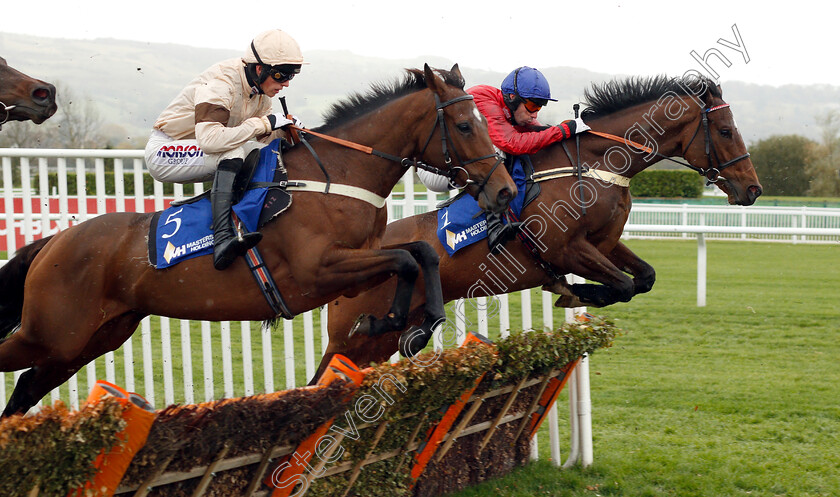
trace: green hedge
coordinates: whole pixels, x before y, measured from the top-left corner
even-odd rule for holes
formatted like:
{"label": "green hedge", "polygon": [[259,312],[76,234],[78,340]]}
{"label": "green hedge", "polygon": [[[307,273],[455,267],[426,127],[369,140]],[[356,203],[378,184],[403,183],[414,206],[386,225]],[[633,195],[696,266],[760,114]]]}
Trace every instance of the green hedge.
{"label": "green hedge", "polygon": [[[105,192],[106,195],[115,195],[115,174],[111,171],[104,172]],[[86,194],[92,196],[97,194],[95,173],[91,172],[86,174],[85,184]],[[77,188],[76,173],[67,172],[67,186],[69,195],[77,195]],[[143,194],[147,196],[153,195],[154,191],[154,180],[149,176],[144,174],[143,181]],[[54,189],[58,187],[58,173],[48,173],[48,179],[49,189],[51,193]],[[131,180],[126,181],[124,185],[125,196],[135,196],[135,186],[132,176]],[[164,195],[170,196],[174,194],[174,185],[171,183],[163,183],[163,189]],[[33,181],[32,185],[37,189],[38,181],[37,174]],[[211,184],[209,182],[205,185],[205,189],[209,189]],[[187,187],[187,191],[192,191],[191,187]]]}
{"label": "green hedge", "polygon": [[107,397],[94,404],[87,404],[79,411],[70,411],[59,401],[53,406],[45,406],[38,414],[28,417],[18,415],[0,420],[0,495],[7,497],[27,497],[35,486],[39,486],[39,496],[66,496],[71,489],[80,487],[96,474],[93,462],[102,449],[109,449],[119,442],[117,435],[125,426],[122,414],[125,407],[113,398]]}
{"label": "green hedge", "polygon": [[652,170],[641,172],[633,177],[630,187],[630,194],[635,197],[669,197],[698,198],[702,196],[704,184],[704,178],[695,172],[687,170]]}
{"label": "green hedge", "polygon": [[[105,195],[113,196],[116,192],[115,185],[115,175],[113,171],[104,171]],[[94,197],[97,193],[95,172],[86,172],[85,177],[85,183],[86,195]],[[68,194],[72,196],[77,195],[77,177],[75,172],[67,171],[67,184]],[[148,196],[154,195],[154,181],[148,174],[143,175],[143,195]],[[58,189],[58,172],[49,172],[47,180],[50,194]],[[129,176],[124,183],[125,196],[135,196],[135,188],[133,176]],[[30,180],[30,185],[37,192],[40,187],[40,175],[35,171]],[[17,188],[21,187],[19,168],[13,168],[13,186]],[[174,185],[170,183],[163,183],[163,194],[171,197],[174,193]],[[193,190],[191,185],[186,188],[187,196],[191,196]],[[205,190],[210,189],[212,183],[207,181],[204,185]]]}

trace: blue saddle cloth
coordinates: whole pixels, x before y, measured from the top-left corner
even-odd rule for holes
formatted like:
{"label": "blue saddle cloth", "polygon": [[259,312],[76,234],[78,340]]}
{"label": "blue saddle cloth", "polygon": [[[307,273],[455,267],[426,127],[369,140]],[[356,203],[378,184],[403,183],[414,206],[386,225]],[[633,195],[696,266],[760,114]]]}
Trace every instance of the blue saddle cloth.
{"label": "blue saddle cloth", "polygon": [[[438,210],[438,223],[437,234],[439,240],[450,256],[459,250],[487,237],[486,215],[478,205],[477,201],[468,195],[464,195],[449,205]],[[510,204],[510,208],[517,217],[521,214],[525,197],[527,178],[520,158],[516,157],[510,170],[510,174],[518,189],[518,194]],[[503,217],[501,221],[507,225],[507,220]]]}
{"label": "blue saddle cloth", "polygon": [[[156,268],[161,269],[172,266],[186,259],[212,253],[213,247],[212,214],[209,196],[196,201],[170,207],[156,214],[150,227],[149,242],[149,253],[150,261]],[[269,188],[254,188],[246,191],[240,201],[231,208],[248,231],[256,231],[260,224],[260,217]],[[252,178],[252,182],[272,182],[278,164],[279,140],[275,140],[260,150],[259,161]]]}

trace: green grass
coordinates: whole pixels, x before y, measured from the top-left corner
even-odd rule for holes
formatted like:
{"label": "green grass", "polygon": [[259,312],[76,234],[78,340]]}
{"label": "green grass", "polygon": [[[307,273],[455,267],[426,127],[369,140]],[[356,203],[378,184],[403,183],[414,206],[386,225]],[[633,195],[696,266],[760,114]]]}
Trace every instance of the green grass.
{"label": "green grass", "polygon": [[[658,280],[652,293],[636,297],[631,303],[612,306],[597,312],[614,318],[626,332],[612,349],[594,354],[591,364],[595,464],[589,469],[560,470],[548,463],[548,446],[541,444],[541,462],[455,496],[617,495],[624,496],[840,496],[840,339],[840,301],[840,247],[728,242],[709,242],[709,277],[707,307],[696,308],[696,244],[692,242],[632,241],[629,246],[657,268]],[[561,414],[561,430],[567,425]]]}

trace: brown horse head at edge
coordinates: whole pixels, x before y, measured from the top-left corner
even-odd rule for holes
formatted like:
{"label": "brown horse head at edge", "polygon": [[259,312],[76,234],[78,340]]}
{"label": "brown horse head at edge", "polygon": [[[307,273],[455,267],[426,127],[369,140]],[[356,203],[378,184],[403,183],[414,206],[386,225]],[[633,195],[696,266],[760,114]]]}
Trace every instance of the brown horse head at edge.
{"label": "brown horse head at edge", "polygon": [[56,90],[54,85],[33,78],[9,66],[4,58],[0,57],[0,127],[4,123],[10,121],[24,121],[29,120],[39,125],[56,113],[57,107],[55,99],[56,95]]}

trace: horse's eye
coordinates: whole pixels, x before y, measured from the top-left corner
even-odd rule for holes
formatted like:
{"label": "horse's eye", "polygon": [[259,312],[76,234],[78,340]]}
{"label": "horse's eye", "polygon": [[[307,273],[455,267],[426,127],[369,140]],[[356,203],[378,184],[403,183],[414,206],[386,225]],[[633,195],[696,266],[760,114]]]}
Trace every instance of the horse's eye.
{"label": "horse's eye", "polygon": [[729,129],[721,129],[720,131],[720,135],[725,138],[732,138],[732,131]]}
{"label": "horse's eye", "polygon": [[458,123],[457,125],[456,123],[456,128],[462,133],[466,134],[470,132],[471,132],[471,125],[468,123]]}

